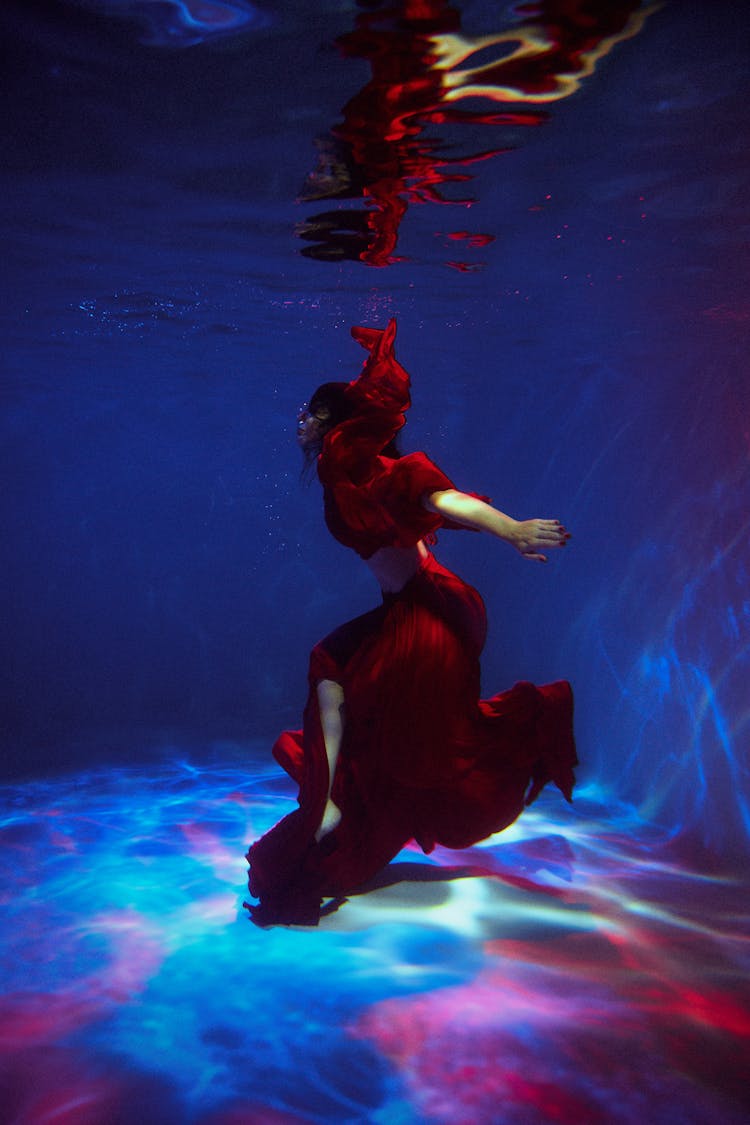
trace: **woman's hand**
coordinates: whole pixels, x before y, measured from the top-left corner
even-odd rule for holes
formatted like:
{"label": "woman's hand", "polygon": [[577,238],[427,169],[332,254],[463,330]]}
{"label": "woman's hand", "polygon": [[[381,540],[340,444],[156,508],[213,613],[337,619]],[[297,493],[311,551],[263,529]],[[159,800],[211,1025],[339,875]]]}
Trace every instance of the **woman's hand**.
{"label": "woman's hand", "polygon": [[571,536],[559,520],[543,519],[531,519],[523,521],[515,521],[515,525],[508,539],[523,557],[534,561],[547,562],[547,557],[542,551],[565,546]]}

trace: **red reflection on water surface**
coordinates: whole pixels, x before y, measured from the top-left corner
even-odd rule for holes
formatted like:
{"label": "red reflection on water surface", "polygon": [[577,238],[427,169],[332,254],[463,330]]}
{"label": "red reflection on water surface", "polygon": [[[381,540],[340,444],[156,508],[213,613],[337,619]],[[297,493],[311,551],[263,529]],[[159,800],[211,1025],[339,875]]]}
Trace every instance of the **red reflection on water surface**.
{"label": "red reflection on water surface", "polygon": [[[425,131],[434,126],[538,126],[546,120],[546,111],[521,107],[499,110],[458,109],[454,103],[465,97],[498,103],[545,104],[571,95],[615,44],[638,33],[653,6],[644,9],[636,0],[548,0],[519,8],[517,27],[475,39],[460,35],[460,12],[444,0],[407,0],[358,15],[355,29],[337,40],[344,57],[367,59],[372,79],[343,107],[343,121],[316,142],[319,163],[306,179],[299,200],[305,202],[329,199],[364,199],[365,210],[337,209],[316,214],[297,226],[297,235],[315,244],[302,251],[307,256],[327,260],[350,259],[381,267],[399,260],[395,255],[400,223],[410,203],[465,204],[476,202],[473,197],[445,198],[443,186],[469,182],[468,165],[492,158],[509,149],[507,144],[453,157],[446,155],[446,141]],[[451,262],[459,270],[471,268],[466,262]],[[484,59],[471,67],[472,56]]]}

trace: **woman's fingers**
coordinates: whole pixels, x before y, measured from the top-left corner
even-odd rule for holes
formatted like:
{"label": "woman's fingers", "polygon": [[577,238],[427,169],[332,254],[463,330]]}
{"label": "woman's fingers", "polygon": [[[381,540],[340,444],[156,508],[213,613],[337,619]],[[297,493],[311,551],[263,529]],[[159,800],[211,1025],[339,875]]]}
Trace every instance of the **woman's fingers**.
{"label": "woman's fingers", "polygon": [[537,519],[529,521],[527,525],[528,530],[526,544],[521,549],[525,557],[538,561],[547,561],[546,557],[539,552],[539,548],[550,549],[564,547],[570,538],[570,534],[559,520],[549,520]]}
{"label": "woman's fingers", "polygon": [[559,545],[567,541],[566,536],[556,531],[543,529],[535,532],[529,537],[531,545],[538,544],[550,545],[554,546]]}
{"label": "woman's fingers", "polygon": [[571,536],[559,520],[547,519],[531,519],[520,525],[522,532],[516,545],[521,554],[532,561],[547,562],[547,556],[541,553],[540,548],[546,550],[565,546]]}
{"label": "woman's fingers", "polygon": [[571,537],[564,526],[558,520],[537,520],[538,528],[538,533],[537,538],[541,541],[562,545]]}

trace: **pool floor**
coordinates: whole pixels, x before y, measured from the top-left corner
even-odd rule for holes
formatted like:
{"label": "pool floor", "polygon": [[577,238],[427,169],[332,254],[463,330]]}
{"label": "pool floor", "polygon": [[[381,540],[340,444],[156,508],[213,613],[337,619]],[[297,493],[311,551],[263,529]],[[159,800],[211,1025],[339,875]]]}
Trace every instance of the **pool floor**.
{"label": "pool floor", "polygon": [[511,829],[466,852],[403,850],[368,893],[353,896],[315,929],[254,927],[243,911],[246,846],[290,808],[295,795],[260,747],[231,747],[201,762],[176,751],[148,767],[112,767],[4,787],[1,826],[5,867],[1,944],[7,977],[0,1006],[2,1122],[242,1125],[303,1122],[420,1123],[738,1123],[742,1121],[749,1028],[747,878],[699,859],[684,839],[668,839],[602,790],[583,787],[571,809],[556,794],[546,794]]}

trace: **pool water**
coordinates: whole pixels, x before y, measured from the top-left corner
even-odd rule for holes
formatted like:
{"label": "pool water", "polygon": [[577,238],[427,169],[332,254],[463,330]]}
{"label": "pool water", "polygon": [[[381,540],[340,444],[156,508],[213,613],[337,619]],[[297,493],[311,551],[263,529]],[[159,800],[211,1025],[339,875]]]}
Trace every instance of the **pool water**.
{"label": "pool water", "polygon": [[[748,8],[736,3],[382,3],[222,0],[10,0],[4,6],[2,398],[2,717],[3,955],[0,1120],[17,1123],[467,1122],[740,1122],[746,1110],[742,1061],[750,1024],[747,983],[748,477]],[[303,483],[293,437],[297,407],[322,380],[352,378],[362,361],[350,325],[383,326],[392,315],[415,393],[403,445],[427,451],[460,487],[488,494],[514,516],[560,516],[574,534],[569,548],[540,568],[477,536],[440,535],[439,558],[482,590],[491,626],[482,669],[487,694],[521,679],[573,682],[581,782],[573,808],[549,793],[510,830],[465,853],[403,851],[370,893],[354,896],[315,930],[254,928],[243,915],[245,849],[295,801],[268,752],[278,730],[299,724],[309,647],[336,624],[374,604],[372,578],[323,533],[318,485]]]}

